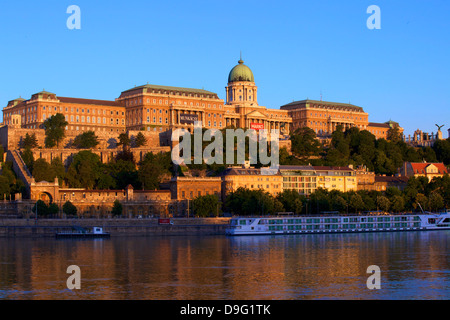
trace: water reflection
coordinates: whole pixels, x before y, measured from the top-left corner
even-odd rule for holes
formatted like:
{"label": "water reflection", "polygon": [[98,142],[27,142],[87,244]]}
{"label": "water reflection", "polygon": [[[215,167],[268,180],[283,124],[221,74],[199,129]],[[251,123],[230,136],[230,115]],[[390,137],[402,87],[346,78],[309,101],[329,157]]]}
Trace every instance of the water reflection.
{"label": "water reflection", "polygon": [[[384,233],[320,235],[267,236],[229,238],[222,236],[200,237],[155,237],[119,238],[92,240],[17,239],[0,239],[0,298],[5,299],[236,299],[444,299],[450,298],[450,263],[448,255],[448,231],[434,232]],[[67,267],[74,264],[81,268],[81,290],[72,291],[66,288]],[[367,268],[371,265],[378,265],[381,269],[381,290],[368,290],[366,286]]]}

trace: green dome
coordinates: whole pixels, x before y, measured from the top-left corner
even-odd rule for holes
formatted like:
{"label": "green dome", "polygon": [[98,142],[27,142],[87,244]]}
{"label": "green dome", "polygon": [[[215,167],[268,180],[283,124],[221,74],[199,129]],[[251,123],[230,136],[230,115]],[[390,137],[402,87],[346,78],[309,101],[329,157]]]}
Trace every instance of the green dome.
{"label": "green dome", "polygon": [[237,65],[230,71],[228,79],[228,83],[232,82],[243,81],[247,81],[254,82],[254,78],[253,74],[251,70],[248,66],[244,65],[244,61],[240,60],[238,62],[239,64]]}

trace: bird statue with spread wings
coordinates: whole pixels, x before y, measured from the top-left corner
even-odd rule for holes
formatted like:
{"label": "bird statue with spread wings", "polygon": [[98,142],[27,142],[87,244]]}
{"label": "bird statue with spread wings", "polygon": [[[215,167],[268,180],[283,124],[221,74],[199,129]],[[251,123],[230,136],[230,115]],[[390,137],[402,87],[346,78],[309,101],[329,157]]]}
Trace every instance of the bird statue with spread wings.
{"label": "bird statue with spread wings", "polygon": [[438,131],[441,131],[441,128],[445,126],[446,125],[442,125],[440,126],[436,124],[434,124],[438,127]]}

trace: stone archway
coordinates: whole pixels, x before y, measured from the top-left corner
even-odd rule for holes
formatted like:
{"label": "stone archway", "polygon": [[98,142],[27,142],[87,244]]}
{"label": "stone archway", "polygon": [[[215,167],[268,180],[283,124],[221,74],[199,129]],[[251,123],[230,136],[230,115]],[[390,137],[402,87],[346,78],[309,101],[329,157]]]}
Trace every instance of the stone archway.
{"label": "stone archway", "polygon": [[43,201],[48,205],[52,203],[53,203],[53,198],[51,194],[47,192],[40,192],[38,196],[38,200],[42,200]]}

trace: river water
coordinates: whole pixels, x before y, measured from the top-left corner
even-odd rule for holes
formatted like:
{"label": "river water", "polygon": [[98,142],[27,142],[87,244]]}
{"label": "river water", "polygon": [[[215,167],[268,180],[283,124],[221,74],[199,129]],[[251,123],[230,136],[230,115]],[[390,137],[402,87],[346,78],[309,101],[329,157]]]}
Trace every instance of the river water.
{"label": "river water", "polygon": [[[54,299],[185,300],[252,300],[371,299],[395,300],[400,299],[450,299],[450,231],[420,232],[309,235],[230,237],[222,236],[116,237],[109,239],[83,240],[43,238],[35,239],[6,238],[0,239],[0,299]],[[66,272],[69,265],[77,265],[80,269],[81,289],[67,289],[67,279],[72,275]],[[380,267],[380,289],[368,290],[367,280],[372,274],[366,271],[371,264]]]}

